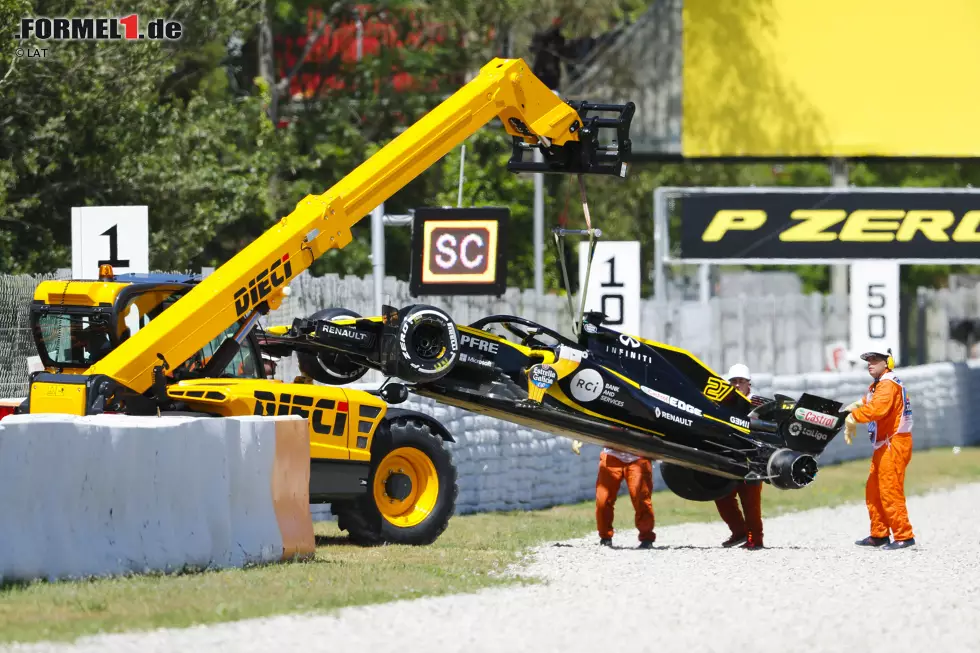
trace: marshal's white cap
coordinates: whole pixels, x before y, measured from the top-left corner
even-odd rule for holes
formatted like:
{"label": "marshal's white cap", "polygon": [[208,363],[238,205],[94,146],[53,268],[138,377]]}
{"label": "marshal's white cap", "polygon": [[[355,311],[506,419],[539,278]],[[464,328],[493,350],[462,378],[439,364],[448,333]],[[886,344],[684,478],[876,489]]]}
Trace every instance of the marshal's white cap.
{"label": "marshal's white cap", "polygon": [[751,381],[751,374],[749,369],[745,364],[737,363],[730,368],[725,378],[730,381],[734,378],[743,378]]}

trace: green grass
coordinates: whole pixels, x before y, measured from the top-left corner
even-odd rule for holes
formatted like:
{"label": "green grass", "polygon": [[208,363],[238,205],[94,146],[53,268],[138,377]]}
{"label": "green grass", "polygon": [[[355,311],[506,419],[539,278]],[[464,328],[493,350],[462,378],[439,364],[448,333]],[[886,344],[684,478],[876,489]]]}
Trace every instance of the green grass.
{"label": "green grass", "polygon": [[[474,591],[486,587],[525,581],[493,575],[519,560],[522,552],[533,546],[594,533],[594,505],[587,502],[538,511],[468,515],[454,518],[445,534],[433,546],[360,548],[349,545],[333,523],[316,524],[319,545],[315,559],[308,562],[174,576],[132,577],[81,582],[37,583],[0,589],[0,641],[64,640],[87,634],[164,627],[178,627],[300,611],[317,611],[429,595]],[[867,460],[823,468],[815,484],[800,491],[779,491],[767,486],[763,494],[763,516],[863,500]],[[956,456],[949,448],[914,454],[905,485],[910,495],[967,482],[980,481],[980,448],[965,448]],[[653,495],[657,527],[696,521],[720,521],[713,503],[687,502],[666,491]],[[628,497],[618,503],[629,511]]]}

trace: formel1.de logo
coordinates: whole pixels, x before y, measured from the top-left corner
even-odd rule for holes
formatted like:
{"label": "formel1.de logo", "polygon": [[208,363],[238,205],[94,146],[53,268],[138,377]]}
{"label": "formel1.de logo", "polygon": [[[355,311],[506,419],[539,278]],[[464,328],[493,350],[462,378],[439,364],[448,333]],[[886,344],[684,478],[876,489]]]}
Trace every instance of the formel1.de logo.
{"label": "formel1.de logo", "polygon": [[184,32],[181,22],[160,18],[147,20],[144,30],[139,14],[135,14],[119,17],[92,17],[76,18],[54,17],[24,17],[20,19],[19,30],[13,37],[18,40],[64,41],[81,40],[87,41],[136,40],[145,39],[159,41],[179,40]]}

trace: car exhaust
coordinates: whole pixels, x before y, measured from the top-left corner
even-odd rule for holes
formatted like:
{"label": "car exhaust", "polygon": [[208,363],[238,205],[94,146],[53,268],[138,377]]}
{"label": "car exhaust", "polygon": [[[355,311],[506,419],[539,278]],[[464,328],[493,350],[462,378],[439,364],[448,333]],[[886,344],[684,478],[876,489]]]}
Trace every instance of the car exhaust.
{"label": "car exhaust", "polygon": [[815,479],[818,467],[816,459],[812,455],[783,448],[778,450],[770,456],[767,465],[767,471],[771,485],[781,489],[799,489],[808,485]]}

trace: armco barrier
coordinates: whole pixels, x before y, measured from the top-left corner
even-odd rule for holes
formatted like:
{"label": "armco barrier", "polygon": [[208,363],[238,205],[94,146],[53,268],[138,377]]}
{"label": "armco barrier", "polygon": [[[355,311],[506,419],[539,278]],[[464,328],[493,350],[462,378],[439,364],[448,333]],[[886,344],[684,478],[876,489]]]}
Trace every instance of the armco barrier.
{"label": "armco barrier", "polygon": [[0,421],[0,548],[0,582],[71,578],[242,566],[311,556],[315,548],[309,505],[309,441],[305,421],[298,417],[217,419],[174,416],[144,418],[116,415],[81,417],[50,415],[11,415]]}

